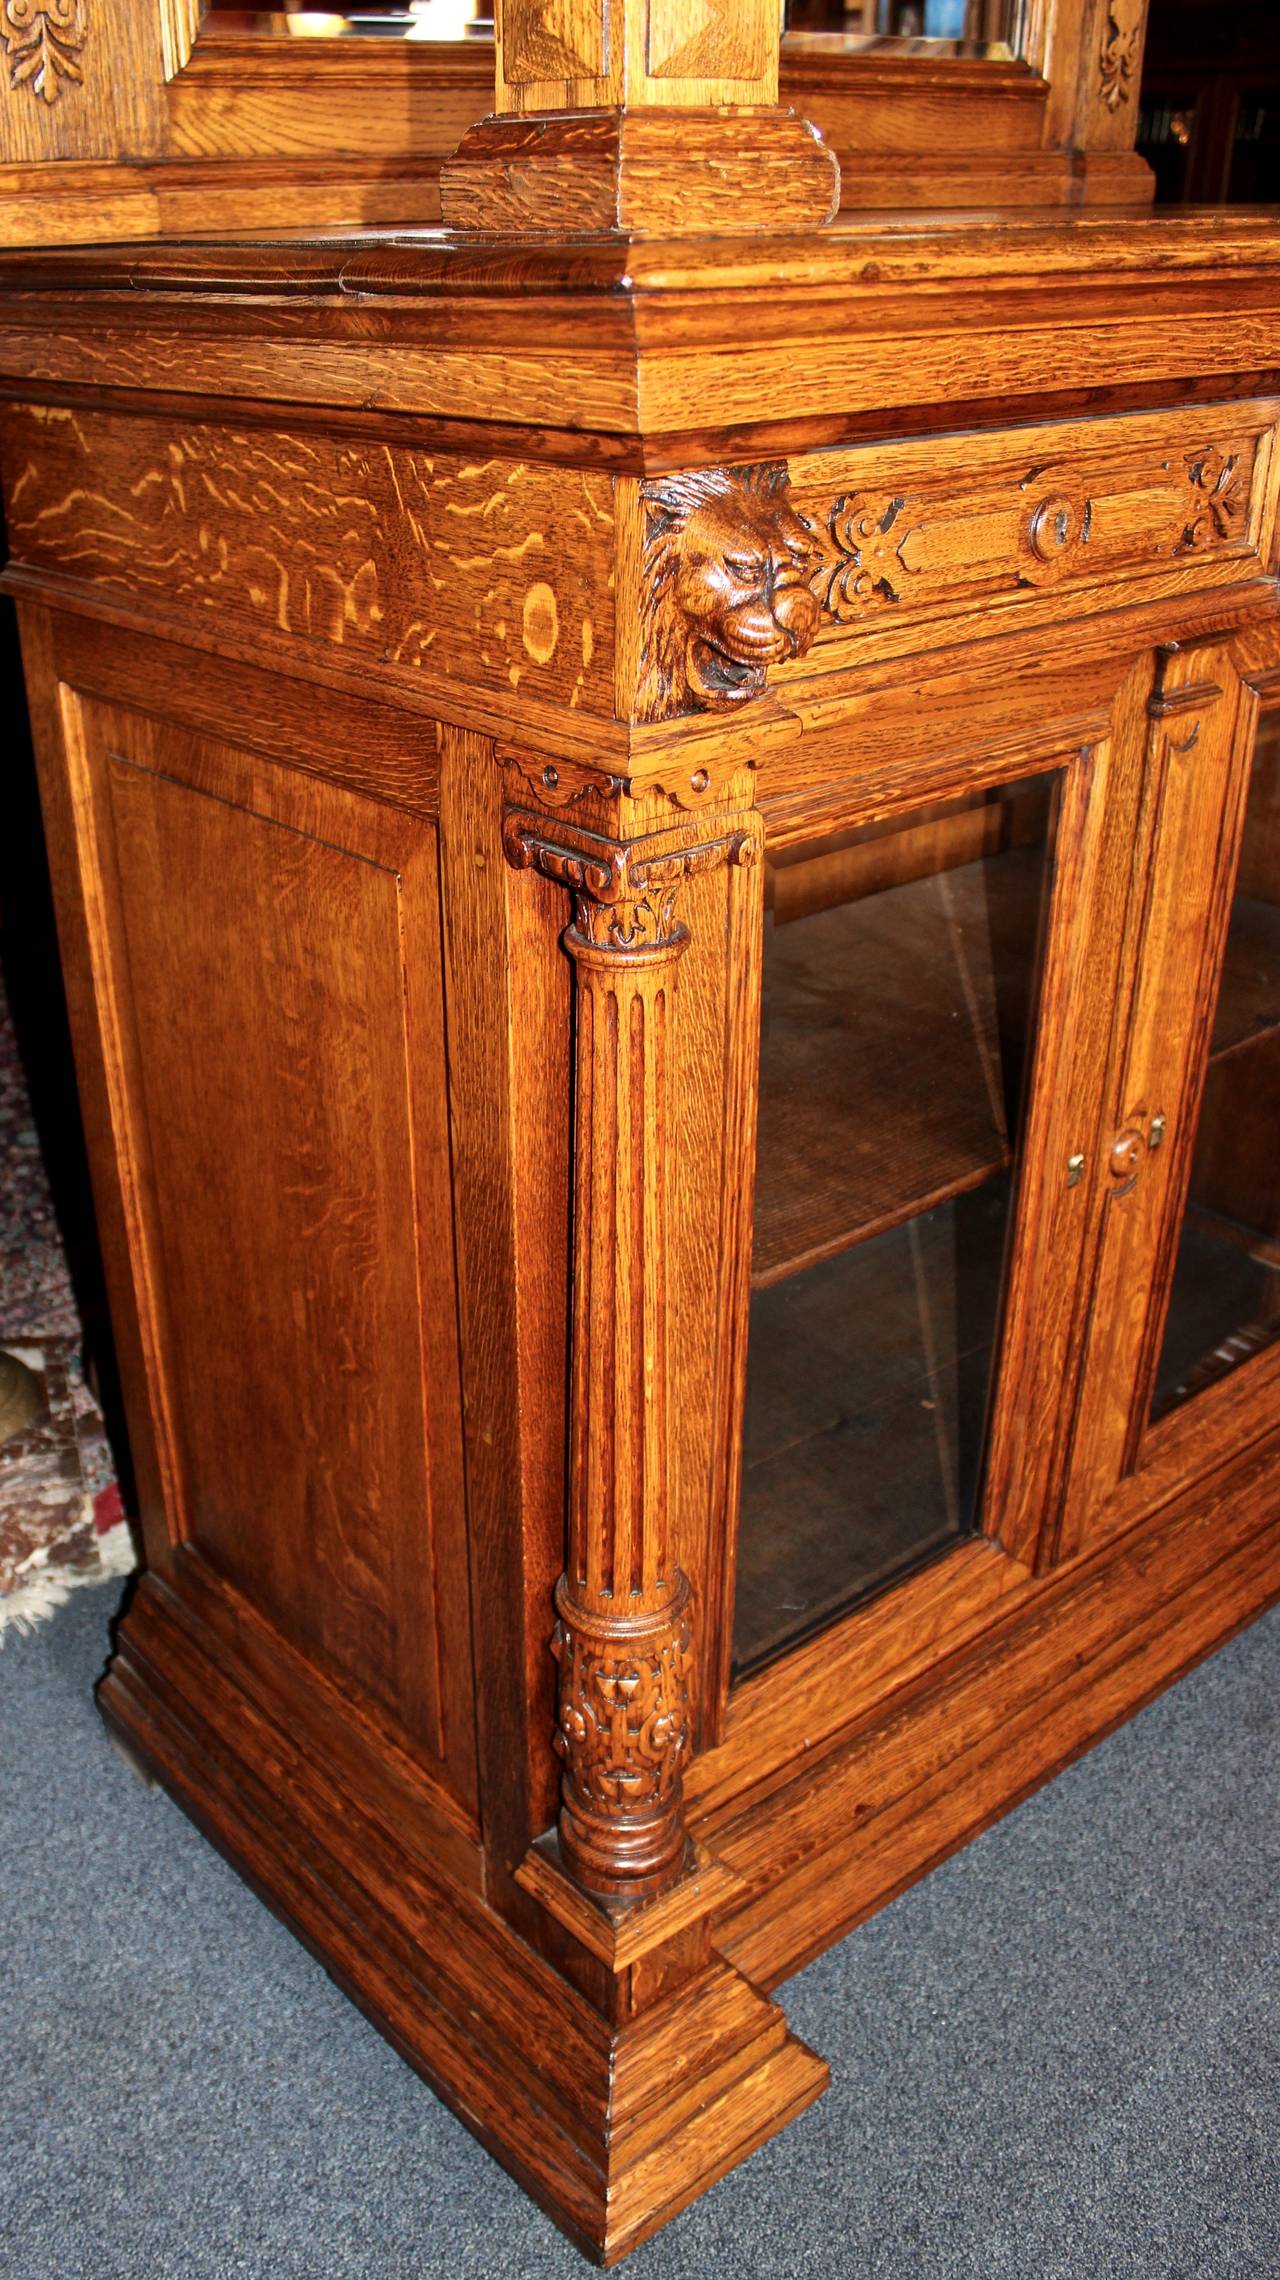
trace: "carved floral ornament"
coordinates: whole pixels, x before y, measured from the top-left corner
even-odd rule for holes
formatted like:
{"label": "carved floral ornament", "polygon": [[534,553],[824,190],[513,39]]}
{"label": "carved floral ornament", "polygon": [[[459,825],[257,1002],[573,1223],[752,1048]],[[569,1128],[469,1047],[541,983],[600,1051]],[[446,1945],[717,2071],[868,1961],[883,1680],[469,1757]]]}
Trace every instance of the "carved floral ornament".
{"label": "carved floral ornament", "polygon": [[1191,549],[1235,536],[1237,522],[1245,503],[1245,487],[1235,454],[1227,455],[1215,447],[1202,450],[1188,456],[1185,463],[1190,495],[1190,511],[1178,549]]}
{"label": "carved floral ornament", "polygon": [[11,88],[27,87],[35,97],[50,106],[57,101],[65,82],[80,84],[82,77],[79,55],[87,36],[83,0],[4,0],[0,28],[9,62],[9,77]]}
{"label": "carved floral ornament", "polygon": [[638,1630],[633,1639],[592,1636],[589,1618],[571,1604],[561,1586],[562,1619],[553,1638],[553,1651],[560,1666],[560,1704],[555,1746],[570,1775],[574,1794],[567,1802],[602,1812],[655,1813],[672,1806],[689,1746],[688,1672],[690,1637],[685,1608],[688,1587],[684,1585],[675,1611]]}
{"label": "carved floral ornament", "polygon": [[1098,62],[1100,95],[1107,109],[1113,113],[1130,100],[1131,84],[1137,72],[1141,54],[1141,12],[1135,0],[1111,0],[1105,15]]}

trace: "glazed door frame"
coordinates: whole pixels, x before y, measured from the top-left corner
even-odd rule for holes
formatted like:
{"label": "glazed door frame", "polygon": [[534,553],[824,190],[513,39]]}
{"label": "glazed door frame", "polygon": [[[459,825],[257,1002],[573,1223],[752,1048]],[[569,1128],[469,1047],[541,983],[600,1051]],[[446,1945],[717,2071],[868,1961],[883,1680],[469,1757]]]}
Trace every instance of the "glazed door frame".
{"label": "glazed door frame", "polygon": [[1120,1009],[1109,1122],[1111,1133],[1090,1286],[1090,1357],[1075,1429],[1069,1480],[1056,1530],[1056,1557],[1063,1558],[1104,1540],[1275,1428],[1280,1405],[1280,1348],[1270,1345],[1155,1421],[1150,1420],[1208,1066],[1258,724],[1263,713],[1280,714],[1280,623],[1272,610],[1258,623],[1159,653],[1149,707],[1148,788],[1136,869],[1141,891]]}
{"label": "glazed door frame", "polygon": [[[1054,1560],[1054,1521],[1073,1449],[1070,1430],[1081,1373],[1095,1362],[1084,1333],[1098,1152],[1108,1110],[1109,1073],[1143,795],[1152,651],[1100,647],[1068,677],[1057,660],[1032,667],[995,654],[979,685],[970,672],[919,689],[868,699],[861,719],[851,710],[840,741],[847,771],[819,797],[788,795],[784,776],[761,789],[768,848],[894,816],[953,796],[1056,771],[1060,784],[1032,1063],[991,1408],[980,1533],[968,1537],[730,1687],[725,1626],[719,1746],[696,1760],[688,1778],[692,1798],[709,1804],[786,1762],[800,1727],[810,1742],[832,1732],[996,1620],[1033,1587],[1033,1572]],[[727,1603],[732,1609],[736,1528],[731,1527]],[[1010,735],[1010,712],[1040,725]]]}

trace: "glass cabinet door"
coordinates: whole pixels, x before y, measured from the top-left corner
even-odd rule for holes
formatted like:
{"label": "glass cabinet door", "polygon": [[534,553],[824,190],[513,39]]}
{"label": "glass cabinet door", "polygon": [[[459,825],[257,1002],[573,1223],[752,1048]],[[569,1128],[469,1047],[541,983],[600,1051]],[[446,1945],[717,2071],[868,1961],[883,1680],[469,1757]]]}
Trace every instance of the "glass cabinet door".
{"label": "glass cabinet door", "polygon": [[1058,776],[1049,772],[773,853],[768,860],[753,1261],[734,1642],[735,1672],[751,1670],[975,1529],[980,1519],[984,1453],[1026,1107],[1058,804]]}
{"label": "glass cabinet door", "polygon": [[1180,1229],[1152,1407],[1152,1417],[1164,1416],[1280,1338],[1280,712],[1263,715],[1254,747],[1225,953],[1210,1041],[1187,1199]]}

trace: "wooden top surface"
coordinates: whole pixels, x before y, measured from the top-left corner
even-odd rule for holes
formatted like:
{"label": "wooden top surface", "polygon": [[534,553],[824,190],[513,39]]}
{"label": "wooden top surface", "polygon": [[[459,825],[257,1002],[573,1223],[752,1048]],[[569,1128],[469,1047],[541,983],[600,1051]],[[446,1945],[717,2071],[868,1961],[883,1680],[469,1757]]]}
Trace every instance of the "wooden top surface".
{"label": "wooden top surface", "polygon": [[856,295],[843,303],[851,324],[878,289],[978,283],[990,288],[1020,280],[1174,276],[1198,272],[1280,274],[1280,208],[1167,209],[1136,208],[1078,211],[1014,208],[986,212],[841,214],[826,228],[803,235],[640,239],[619,234],[552,241],[460,236],[438,227],[364,228],[179,239],[156,243],[0,251],[0,292],[112,292],[310,297],[480,295],[620,296],[632,300],[672,292],[752,293],[829,288]]}
{"label": "wooden top surface", "polygon": [[641,465],[677,464],[709,451],[738,457],[931,427],[980,426],[1047,415],[1267,392],[1280,383],[1280,215],[1270,210],[1142,211],[844,217],[826,229],[797,236],[668,240],[602,236],[567,242],[464,237],[435,228],[358,230],[0,254],[0,393],[41,396],[55,389],[206,404],[314,406],[382,419],[509,431],[519,455],[573,460],[621,454]]}

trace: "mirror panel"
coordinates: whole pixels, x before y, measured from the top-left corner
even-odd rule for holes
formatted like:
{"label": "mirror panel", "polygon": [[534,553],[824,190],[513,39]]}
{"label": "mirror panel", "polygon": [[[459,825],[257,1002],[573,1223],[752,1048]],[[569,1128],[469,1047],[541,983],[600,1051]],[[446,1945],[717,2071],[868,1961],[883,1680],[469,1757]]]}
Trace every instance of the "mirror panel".
{"label": "mirror panel", "polygon": [[[864,53],[919,54],[930,59],[950,57],[1010,59],[1022,53],[1028,0],[787,0],[784,28],[789,49],[824,56]],[[419,40],[449,43],[493,37],[493,0],[350,0],[341,11],[327,12],[310,7],[269,11],[246,9],[230,0],[208,0],[204,23],[215,36],[353,37]]]}

